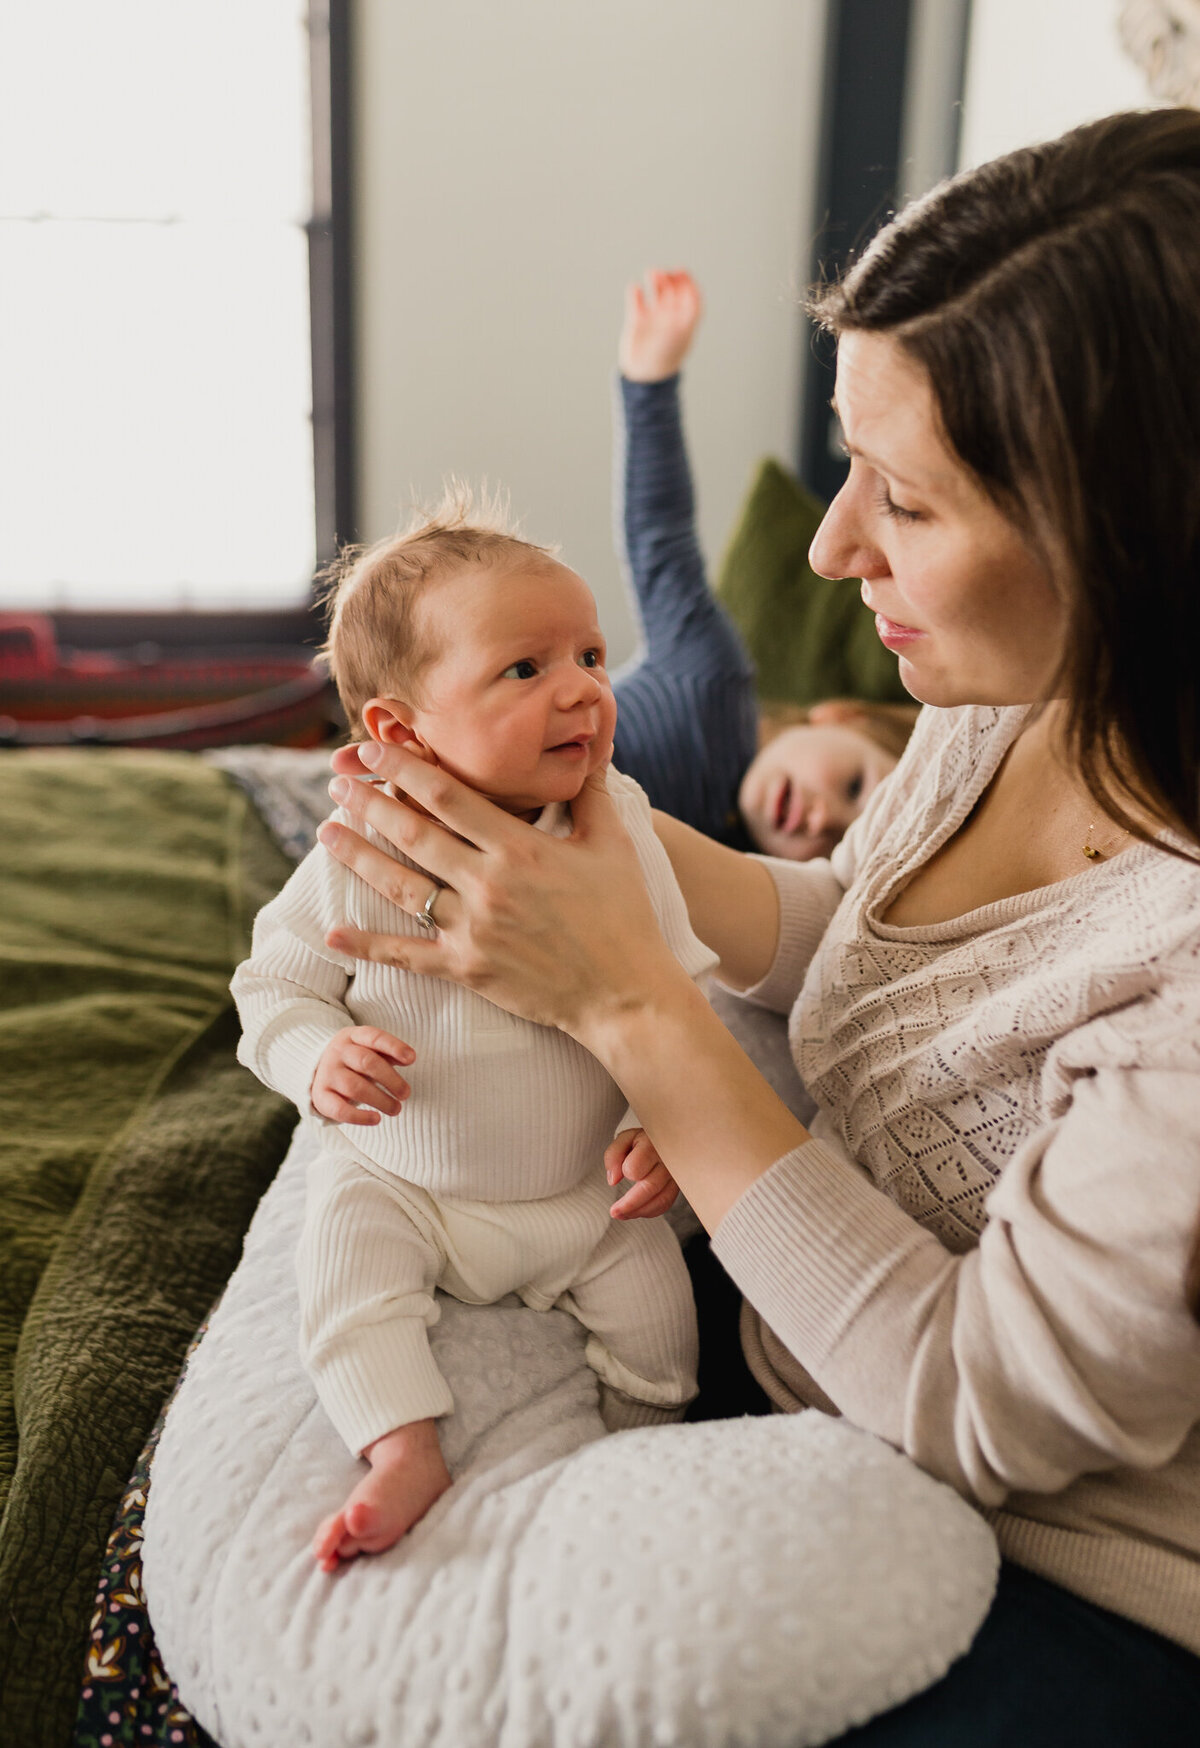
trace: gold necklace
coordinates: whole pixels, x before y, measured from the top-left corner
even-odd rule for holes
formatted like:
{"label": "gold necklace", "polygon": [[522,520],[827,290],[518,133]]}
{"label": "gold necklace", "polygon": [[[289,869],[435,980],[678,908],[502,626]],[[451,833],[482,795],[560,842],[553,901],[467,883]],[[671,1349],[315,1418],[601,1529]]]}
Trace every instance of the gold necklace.
{"label": "gold necklace", "polygon": [[1088,828],[1082,851],[1083,856],[1091,862],[1102,862],[1110,859],[1121,839],[1130,835],[1126,829],[1120,829],[1116,840],[1107,850],[1095,847],[1091,842],[1092,835],[1098,822],[1093,822]]}

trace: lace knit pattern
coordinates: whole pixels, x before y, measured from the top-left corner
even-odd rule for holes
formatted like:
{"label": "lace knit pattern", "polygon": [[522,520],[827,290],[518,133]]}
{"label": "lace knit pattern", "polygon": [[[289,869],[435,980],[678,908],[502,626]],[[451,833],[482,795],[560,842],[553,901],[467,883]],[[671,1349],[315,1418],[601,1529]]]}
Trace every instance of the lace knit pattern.
{"label": "lace knit pattern", "polygon": [[1075,1077],[1124,1062],[1200,1073],[1200,877],[1195,867],[1141,845],[1054,885],[987,906],[947,923],[921,928],[892,928],[880,920],[898,887],[957,830],[994,773],[1026,714],[1021,709],[925,713],[921,736],[897,784],[845,854],[854,883],[813,959],[789,1029],[800,1076],[824,1112],[837,1114],[828,1129],[902,1208],[956,1253],[974,1246],[985,1221],[984,1200],[1025,1139],[1067,1107]]}

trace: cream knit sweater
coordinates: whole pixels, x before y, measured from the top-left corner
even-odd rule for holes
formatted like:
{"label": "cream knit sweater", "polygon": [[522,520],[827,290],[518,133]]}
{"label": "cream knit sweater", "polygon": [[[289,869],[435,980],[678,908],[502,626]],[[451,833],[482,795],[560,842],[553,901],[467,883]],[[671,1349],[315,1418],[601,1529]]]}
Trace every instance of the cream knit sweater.
{"label": "cream knit sweater", "polygon": [[1183,1277],[1200,1206],[1200,867],[1141,844],[1065,880],[930,927],[893,927],[879,921],[897,887],[961,825],[1028,715],[1026,710],[973,707],[923,712],[908,753],[827,863],[767,862],[780,894],[783,925],[775,965],[749,998],[790,1015],[796,1066],[819,1107],[810,1142],[778,1161],[734,1206],[716,1232],[713,1246],[753,1306],[748,1347],[776,1400],[787,1406],[825,1394],[850,1420],[884,1438],[985,1509],[1009,1558],[1200,1652],[1200,1330],[1183,1303]]}

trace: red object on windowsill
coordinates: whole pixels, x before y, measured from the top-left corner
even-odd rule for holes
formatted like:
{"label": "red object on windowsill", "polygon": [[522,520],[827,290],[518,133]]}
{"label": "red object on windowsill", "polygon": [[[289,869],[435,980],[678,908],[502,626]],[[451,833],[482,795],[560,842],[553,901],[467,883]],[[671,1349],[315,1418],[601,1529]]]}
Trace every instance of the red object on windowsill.
{"label": "red object on windowsill", "polygon": [[153,644],[122,651],[61,651],[48,615],[0,613],[0,745],[31,747],[94,745],[195,750],[254,741],[306,748],[323,744],[340,720],[334,693],[325,672],[313,666],[309,651],[270,649],[251,654],[165,653]]}

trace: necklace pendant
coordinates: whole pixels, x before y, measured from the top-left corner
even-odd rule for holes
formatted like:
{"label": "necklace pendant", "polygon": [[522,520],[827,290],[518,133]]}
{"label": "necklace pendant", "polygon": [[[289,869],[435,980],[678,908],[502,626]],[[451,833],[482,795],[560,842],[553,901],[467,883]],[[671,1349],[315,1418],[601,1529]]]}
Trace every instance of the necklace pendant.
{"label": "necklace pendant", "polygon": [[1104,858],[1101,851],[1095,848],[1090,843],[1086,843],[1082,848],[1082,854],[1090,861],[1102,861]]}

